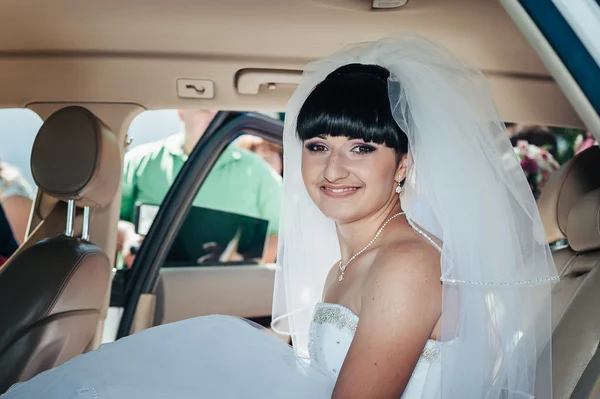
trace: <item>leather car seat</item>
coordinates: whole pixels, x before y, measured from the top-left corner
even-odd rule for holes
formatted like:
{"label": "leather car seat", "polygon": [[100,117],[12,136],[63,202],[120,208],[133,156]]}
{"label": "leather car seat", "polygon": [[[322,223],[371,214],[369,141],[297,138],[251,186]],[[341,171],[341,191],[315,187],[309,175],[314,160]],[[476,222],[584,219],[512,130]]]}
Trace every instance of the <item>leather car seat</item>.
{"label": "leather car seat", "polygon": [[[90,242],[89,229],[92,210],[109,206],[118,190],[122,161],[120,150],[115,135],[94,115],[83,107],[66,107],[51,115],[40,128],[32,149],[31,166],[34,179],[41,192],[66,203],[68,209],[64,234],[33,243],[28,241],[5,265],[0,272],[0,395],[14,383],[27,380],[44,371],[59,365],[84,352],[94,337],[110,285],[112,271],[109,259],[102,250]],[[74,223],[78,207],[83,216],[82,237],[76,237]]]}

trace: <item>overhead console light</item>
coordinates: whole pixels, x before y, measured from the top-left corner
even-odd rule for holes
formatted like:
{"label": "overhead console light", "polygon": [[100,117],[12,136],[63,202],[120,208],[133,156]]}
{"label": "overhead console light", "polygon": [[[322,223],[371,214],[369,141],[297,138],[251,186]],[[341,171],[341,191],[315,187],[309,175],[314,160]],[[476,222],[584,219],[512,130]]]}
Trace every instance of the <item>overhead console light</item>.
{"label": "overhead console light", "polygon": [[386,9],[399,8],[407,4],[409,0],[373,0],[372,3],[372,8],[375,9]]}

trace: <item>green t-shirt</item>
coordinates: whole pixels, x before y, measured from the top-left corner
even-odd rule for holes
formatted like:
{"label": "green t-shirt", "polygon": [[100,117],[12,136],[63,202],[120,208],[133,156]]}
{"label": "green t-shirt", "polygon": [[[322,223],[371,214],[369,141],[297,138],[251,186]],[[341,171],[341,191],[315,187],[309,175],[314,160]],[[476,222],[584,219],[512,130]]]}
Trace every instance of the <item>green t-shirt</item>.
{"label": "green t-shirt", "polygon": [[[219,158],[207,177],[194,200],[193,205],[269,220],[269,234],[278,234],[282,182],[281,177],[258,155],[230,144]],[[125,156],[121,210],[121,219],[133,222],[135,205],[138,201],[145,204],[160,205],[187,158],[182,149],[184,134],[176,134],[162,141],[142,145],[131,150]]]}

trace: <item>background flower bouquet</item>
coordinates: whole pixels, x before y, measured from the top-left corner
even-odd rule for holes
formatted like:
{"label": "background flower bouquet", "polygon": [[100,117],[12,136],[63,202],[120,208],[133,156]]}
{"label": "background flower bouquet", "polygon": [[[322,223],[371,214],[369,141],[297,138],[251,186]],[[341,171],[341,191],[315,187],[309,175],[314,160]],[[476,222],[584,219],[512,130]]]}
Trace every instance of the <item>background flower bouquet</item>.
{"label": "background flower bouquet", "polygon": [[515,153],[518,157],[522,168],[527,178],[535,198],[538,198],[544,186],[553,173],[559,169],[559,164],[549,152],[544,148],[529,144],[527,141],[519,141],[514,148]]}

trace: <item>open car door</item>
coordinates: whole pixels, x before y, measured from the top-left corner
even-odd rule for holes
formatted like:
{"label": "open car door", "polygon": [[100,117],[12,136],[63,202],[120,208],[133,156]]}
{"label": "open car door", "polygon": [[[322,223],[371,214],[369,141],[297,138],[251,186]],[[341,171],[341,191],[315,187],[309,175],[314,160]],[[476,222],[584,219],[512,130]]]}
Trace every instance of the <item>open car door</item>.
{"label": "open car door", "polygon": [[[283,122],[258,114],[219,112],[186,161],[156,213],[130,270],[118,271],[113,286],[112,310],[118,309],[120,320],[116,338],[120,338],[149,327],[209,314],[223,314],[244,317],[263,325],[269,325],[270,321],[274,278],[274,266],[255,259],[251,261],[240,260],[223,262],[218,259],[210,261],[199,261],[196,253],[227,220],[247,220],[241,215],[215,216],[222,219],[216,221],[212,211],[194,209],[193,202],[204,181],[220,156],[236,137],[242,134],[252,134],[281,145],[283,129]],[[259,252],[265,247],[266,229],[257,229]],[[201,237],[196,246],[192,240],[196,237]],[[173,251],[180,251],[174,258]],[[190,249],[194,254],[187,256]],[[190,224],[189,217],[195,217]]]}

